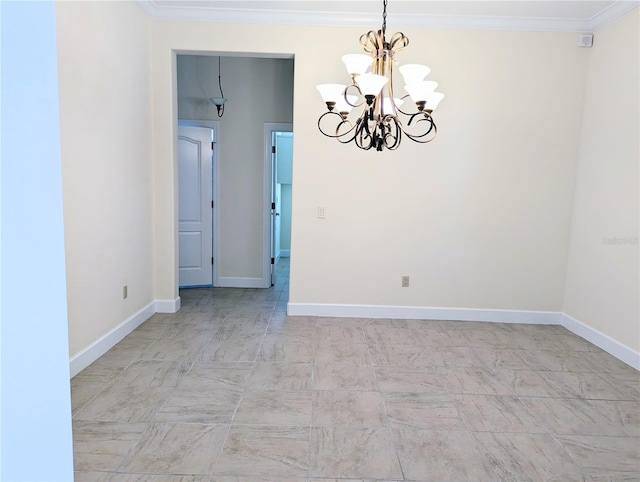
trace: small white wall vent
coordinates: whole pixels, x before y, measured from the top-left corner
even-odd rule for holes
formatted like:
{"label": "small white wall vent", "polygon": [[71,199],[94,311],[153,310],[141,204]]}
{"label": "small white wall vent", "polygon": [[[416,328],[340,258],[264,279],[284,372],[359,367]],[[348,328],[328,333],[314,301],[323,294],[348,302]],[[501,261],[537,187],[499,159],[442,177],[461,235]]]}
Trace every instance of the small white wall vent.
{"label": "small white wall vent", "polygon": [[593,39],[594,35],[592,34],[583,34],[579,35],[578,43],[578,47],[583,48],[591,48],[593,45]]}

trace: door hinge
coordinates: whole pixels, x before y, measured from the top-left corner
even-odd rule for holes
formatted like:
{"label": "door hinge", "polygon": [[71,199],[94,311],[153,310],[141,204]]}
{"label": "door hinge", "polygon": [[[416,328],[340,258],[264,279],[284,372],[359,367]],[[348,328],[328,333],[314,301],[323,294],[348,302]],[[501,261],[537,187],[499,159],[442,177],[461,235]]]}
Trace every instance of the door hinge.
{"label": "door hinge", "polygon": [[213,151],[215,144],[215,143],[213,140],[211,143],[211,148]]}
{"label": "door hinge", "polygon": [[275,264],[275,260],[272,256],[271,260],[271,264],[274,265]]}
{"label": "door hinge", "polygon": [[272,154],[275,154],[276,152],[276,147],[274,144],[272,147]]}
{"label": "door hinge", "polygon": [[214,263],[214,259],[215,258],[211,257],[211,262],[212,266]]}
{"label": "door hinge", "polygon": [[275,210],[276,207],[275,202],[272,202],[271,205],[271,209],[274,210]]}
{"label": "door hinge", "polygon": [[211,204],[211,208],[214,208],[214,202],[212,199]]}

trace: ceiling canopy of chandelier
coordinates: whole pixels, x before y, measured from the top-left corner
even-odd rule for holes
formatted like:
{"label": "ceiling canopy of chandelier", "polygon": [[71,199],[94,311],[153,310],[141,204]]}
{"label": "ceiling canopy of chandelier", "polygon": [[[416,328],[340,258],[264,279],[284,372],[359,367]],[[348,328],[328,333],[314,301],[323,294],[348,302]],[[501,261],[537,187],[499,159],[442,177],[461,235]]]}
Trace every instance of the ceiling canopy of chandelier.
{"label": "ceiling canopy of chandelier", "polygon": [[[395,150],[400,146],[403,134],[417,143],[426,143],[434,139],[437,133],[437,128],[432,116],[433,111],[444,97],[442,93],[434,91],[439,86],[436,82],[424,80],[431,70],[428,66],[416,64],[408,64],[398,67],[405,82],[404,90],[408,93],[400,97],[394,93],[393,73],[396,53],[408,46],[409,40],[403,33],[397,32],[387,42],[386,33],[387,0],[384,0],[382,29],[376,31],[370,31],[360,37],[360,44],[367,54],[349,54],[342,57],[351,78],[351,84],[322,84],[317,87],[328,109],[318,120],[318,127],[321,133],[342,143],[354,142],[360,149]],[[352,109],[363,107],[361,114],[353,121],[348,118]],[[415,104],[415,109],[410,108],[406,111],[401,108],[409,97]]]}

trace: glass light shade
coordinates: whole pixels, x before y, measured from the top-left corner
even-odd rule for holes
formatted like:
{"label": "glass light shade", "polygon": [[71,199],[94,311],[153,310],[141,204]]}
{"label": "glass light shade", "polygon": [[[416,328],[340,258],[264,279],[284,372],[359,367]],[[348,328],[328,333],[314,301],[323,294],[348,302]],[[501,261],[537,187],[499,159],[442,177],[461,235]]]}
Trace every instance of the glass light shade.
{"label": "glass light shade", "polygon": [[425,107],[425,109],[431,110],[435,110],[440,102],[445,96],[445,95],[439,92],[432,92],[427,100]]}
{"label": "glass light shade", "polygon": [[425,65],[417,64],[406,64],[399,67],[399,69],[407,85],[422,81],[430,73],[431,69]]}
{"label": "glass light shade", "polygon": [[213,97],[209,98],[210,101],[211,102],[217,106],[221,106],[225,104],[227,100],[226,98],[222,97]]}
{"label": "glass light shade", "polygon": [[324,102],[337,102],[343,95],[346,86],[342,84],[321,84],[316,86],[321,95]]}
{"label": "glass light shade", "polygon": [[437,87],[439,83],[432,81],[422,81],[409,84],[405,85],[405,89],[409,94],[414,102],[427,101],[429,97]]}
{"label": "glass light shade", "polygon": [[[393,111],[393,106],[390,98],[384,96],[382,104],[383,112],[386,114],[391,114],[395,111]],[[396,108],[401,106],[402,105],[404,101],[400,98],[395,98],[394,97],[393,102],[394,103]]]}
{"label": "glass light shade", "polygon": [[368,73],[361,75],[355,77],[355,81],[361,91],[363,95],[371,95],[376,96],[380,93],[382,89],[388,82],[388,78],[377,74]]}
{"label": "glass light shade", "polygon": [[352,109],[354,105],[350,105],[356,103],[358,97],[355,95],[347,95],[348,102],[346,102],[343,95],[341,95],[336,102],[336,105],[334,110],[340,113],[343,112],[349,113]]}
{"label": "glass light shade", "polygon": [[344,62],[349,75],[359,75],[364,74],[371,65],[373,61],[373,57],[363,54],[347,54],[341,57],[343,62]]}

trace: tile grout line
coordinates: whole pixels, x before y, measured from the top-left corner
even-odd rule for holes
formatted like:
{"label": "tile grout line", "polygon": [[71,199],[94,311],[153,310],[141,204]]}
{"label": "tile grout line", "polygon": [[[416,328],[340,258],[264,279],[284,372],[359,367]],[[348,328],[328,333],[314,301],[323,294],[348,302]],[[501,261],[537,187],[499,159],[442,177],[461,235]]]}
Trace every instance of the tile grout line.
{"label": "tile grout line", "polygon": [[[372,370],[374,375],[376,390],[380,397],[384,411],[385,425],[390,440],[393,445],[394,451],[402,479],[406,481],[405,470],[401,461],[399,451],[399,447],[395,439],[388,414],[388,411],[385,397],[380,388],[377,370],[373,362],[374,361],[370,345],[368,342],[366,344],[368,353],[371,363]],[[361,327],[363,335],[367,341],[367,339],[364,327]]]}

